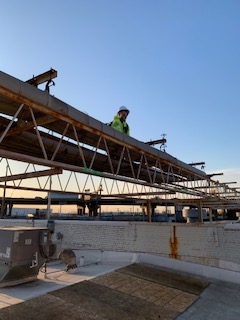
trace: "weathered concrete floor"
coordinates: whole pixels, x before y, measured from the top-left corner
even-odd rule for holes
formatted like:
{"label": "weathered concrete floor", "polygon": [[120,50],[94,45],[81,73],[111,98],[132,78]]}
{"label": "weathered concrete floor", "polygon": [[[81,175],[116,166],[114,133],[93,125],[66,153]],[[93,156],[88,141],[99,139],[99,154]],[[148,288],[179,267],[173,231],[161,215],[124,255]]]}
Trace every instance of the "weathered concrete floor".
{"label": "weathered concrete floor", "polygon": [[177,318],[177,320],[240,320],[240,288],[239,284],[230,283],[228,282],[214,281],[204,290],[197,301],[193,305]]}
{"label": "weathered concrete floor", "polygon": [[199,299],[200,294],[208,285],[207,281],[188,276],[183,275],[150,266],[138,264],[133,264],[102,276],[97,277],[91,280],[78,283],[49,293],[44,295],[0,310],[0,320],[15,319],[24,320],[29,319],[42,320],[46,320],[55,318],[59,320],[86,320],[90,319],[99,320],[133,320],[159,319],[163,320],[174,319],[178,316]]}

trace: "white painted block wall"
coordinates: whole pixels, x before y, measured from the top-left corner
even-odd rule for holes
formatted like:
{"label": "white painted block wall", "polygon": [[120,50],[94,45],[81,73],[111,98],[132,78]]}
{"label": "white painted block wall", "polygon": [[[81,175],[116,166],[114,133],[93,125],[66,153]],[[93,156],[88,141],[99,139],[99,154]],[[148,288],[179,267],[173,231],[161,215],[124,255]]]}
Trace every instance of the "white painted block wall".
{"label": "white painted block wall", "polygon": [[[140,253],[149,253],[162,257],[182,261],[234,271],[240,272],[240,225],[236,223],[232,224],[221,223],[189,224],[159,223],[135,222],[87,221],[57,220],[55,223],[55,235],[59,232],[63,235],[62,243],[64,248],[79,249],[98,249],[106,251],[131,252]],[[32,226],[31,220],[6,220],[0,219],[0,226],[19,225]],[[35,227],[47,227],[47,221],[45,220],[35,220]]]}
{"label": "white painted block wall", "polygon": [[71,221],[56,221],[56,231],[63,233],[63,241],[64,247],[77,248],[99,249],[108,251],[142,252],[155,254],[160,256],[209,266],[222,268],[234,271],[240,271],[240,226],[237,224],[182,224],[160,223],[134,222],[119,222],[85,221],[79,222]]}

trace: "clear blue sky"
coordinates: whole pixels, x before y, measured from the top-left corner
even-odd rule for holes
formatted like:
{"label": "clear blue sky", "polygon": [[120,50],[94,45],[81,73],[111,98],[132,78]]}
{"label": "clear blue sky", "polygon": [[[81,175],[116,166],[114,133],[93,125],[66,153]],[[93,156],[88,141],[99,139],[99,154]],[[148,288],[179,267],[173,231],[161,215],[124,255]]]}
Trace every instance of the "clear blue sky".
{"label": "clear blue sky", "polygon": [[76,108],[103,122],[109,122],[122,104],[131,110],[128,120],[132,136],[139,140],[146,141],[159,139],[163,133],[167,135],[167,152],[186,163],[202,161],[206,161],[206,173],[226,172],[225,181],[240,179],[240,159],[239,136],[240,100],[240,0],[234,0],[103,0],[46,0],[38,1],[26,0],[18,1],[2,1],[0,10],[1,42],[0,58],[2,71],[22,80],[26,80],[51,68],[58,70],[56,86],[51,88],[52,94]]}

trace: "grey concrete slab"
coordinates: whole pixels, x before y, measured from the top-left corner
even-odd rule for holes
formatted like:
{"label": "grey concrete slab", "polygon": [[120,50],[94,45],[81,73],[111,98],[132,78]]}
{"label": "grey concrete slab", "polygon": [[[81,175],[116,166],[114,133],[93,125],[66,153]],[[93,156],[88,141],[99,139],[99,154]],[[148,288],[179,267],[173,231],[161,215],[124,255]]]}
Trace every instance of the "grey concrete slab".
{"label": "grey concrete slab", "polygon": [[201,320],[205,319],[214,320],[240,320],[240,285],[238,284],[231,283],[213,280],[213,281],[200,295],[199,299],[192,305],[182,314],[175,319],[180,320]]}

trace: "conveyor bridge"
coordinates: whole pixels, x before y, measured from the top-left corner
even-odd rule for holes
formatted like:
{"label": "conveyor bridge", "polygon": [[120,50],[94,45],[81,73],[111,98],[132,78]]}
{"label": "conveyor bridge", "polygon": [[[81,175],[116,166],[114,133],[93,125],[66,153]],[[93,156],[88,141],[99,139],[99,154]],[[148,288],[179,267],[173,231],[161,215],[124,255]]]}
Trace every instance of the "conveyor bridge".
{"label": "conveyor bridge", "polygon": [[187,164],[169,154],[125,134],[117,131],[112,128],[51,95],[48,90],[41,90],[33,85],[15,78],[0,71],[0,152],[1,164],[5,164],[5,173],[3,170],[0,179],[0,187],[4,189],[22,190],[66,193],[81,194],[90,189],[90,193],[95,192],[102,197],[125,198],[133,198],[154,201],[168,201],[178,204],[199,204],[214,208],[229,206],[238,208],[240,204],[239,199],[240,193],[235,189],[212,179],[208,174],[192,165]]}

